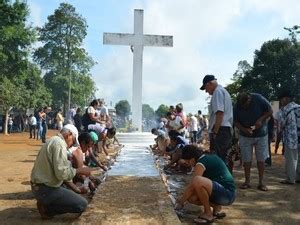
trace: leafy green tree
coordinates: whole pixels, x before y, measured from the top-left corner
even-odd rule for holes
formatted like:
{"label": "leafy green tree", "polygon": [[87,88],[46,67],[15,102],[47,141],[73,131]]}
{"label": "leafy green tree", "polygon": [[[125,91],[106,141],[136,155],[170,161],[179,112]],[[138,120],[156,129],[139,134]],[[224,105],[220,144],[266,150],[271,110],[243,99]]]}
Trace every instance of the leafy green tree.
{"label": "leafy green tree", "polygon": [[143,104],[142,107],[142,115],[143,119],[150,120],[154,119],[155,117],[155,113],[153,109],[149,104]]}
{"label": "leafy green tree", "polygon": [[0,110],[5,113],[5,118],[4,133],[7,134],[7,124],[9,111],[14,107],[23,110],[29,107],[33,107],[38,104],[42,104],[51,98],[48,94],[44,86],[40,76],[40,71],[36,70],[36,67],[29,61],[30,49],[31,45],[36,39],[35,30],[31,27],[26,25],[26,19],[28,15],[28,9],[25,2],[4,0],[0,0],[0,94]]}
{"label": "leafy green tree", "polygon": [[96,89],[94,82],[91,78],[89,71],[96,62],[90,57],[82,46],[87,33],[87,24],[85,19],[75,11],[75,7],[66,3],[61,3],[58,9],[56,9],[53,15],[48,16],[48,22],[41,28],[39,28],[39,39],[44,45],[35,51],[34,58],[46,72],[44,79],[46,84],[52,91],[54,102],[64,103],[64,108],[70,107],[70,102],[82,104],[92,97]]}
{"label": "leafy green tree", "polygon": [[252,68],[251,73],[246,73],[242,80],[241,84],[241,88],[262,94],[265,97],[270,100],[277,100],[278,91],[282,88],[288,88],[294,92],[299,92],[298,88],[297,78],[299,75],[299,68],[298,64],[299,56],[298,51],[293,42],[287,39],[282,40],[276,39],[264,43],[260,49],[255,51],[253,67]]}
{"label": "leafy green tree", "polygon": [[115,106],[116,111],[116,115],[120,117],[122,122],[122,124],[120,124],[120,127],[124,127],[125,126],[126,118],[130,115],[131,109],[131,107],[128,101],[126,100],[120,100]]}
{"label": "leafy green tree", "polygon": [[233,82],[225,87],[230,94],[233,100],[233,102],[235,102],[238,94],[240,92],[241,86],[242,81],[245,76],[250,73],[252,69],[250,65],[246,60],[243,60],[238,63],[238,68],[233,75],[232,82],[233,80]]}
{"label": "leafy green tree", "polygon": [[161,104],[155,112],[156,116],[159,118],[166,117],[167,112],[169,111],[169,107],[167,105]]}

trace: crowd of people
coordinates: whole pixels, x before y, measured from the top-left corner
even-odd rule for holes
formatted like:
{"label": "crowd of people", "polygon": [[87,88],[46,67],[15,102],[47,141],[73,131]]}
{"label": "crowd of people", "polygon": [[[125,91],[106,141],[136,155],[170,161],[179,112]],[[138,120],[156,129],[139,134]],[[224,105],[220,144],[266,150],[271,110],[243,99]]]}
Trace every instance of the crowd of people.
{"label": "crowd of people", "polygon": [[[300,106],[294,102],[292,93],[288,90],[281,90],[278,98],[281,107],[274,117],[270,102],[260,94],[243,91],[240,92],[234,105],[230,96],[226,89],[219,85],[214,75],[206,75],[203,79],[203,83],[200,89],[206,91],[211,97],[209,108],[208,122],[199,110],[198,115],[185,115],[181,102],[175,107],[171,106],[165,118],[161,119],[159,126],[152,129],[152,133],[157,136],[155,140],[156,144],[151,147],[154,153],[168,158],[168,164],[164,167],[165,173],[192,173],[193,177],[182,196],[177,199],[175,209],[182,209],[186,202],[204,206],[204,212],[194,221],[199,224],[210,223],[217,219],[221,219],[227,215],[221,211],[223,205],[230,205],[235,201],[236,189],[233,176],[233,169],[234,161],[239,160],[243,164],[245,181],[238,188],[243,189],[251,188],[251,170],[253,151],[255,154],[257,163],[258,175],[257,189],[261,191],[269,191],[264,181],[265,166],[271,166],[271,143],[276,137],[276,154],[281,140],[284,149],[286,178],[279,183],[291,185],[300,182]],[[202,144],[204,132],[209,134],[209,149],[205,151]]]}
{"label": "crowd of people", "polygon": [[[31,174],[31,183],[32,191],[37,201],[37,207],[40,214],[43,219],[49,219],[56,215],[66,213],[76,213],[79,215],[84,211],[88,203],[86,199],[83,195],[87,194],[92,195],[101,181],[100,179],[91,175],[91,172],[95,170],[104,172],[108,170],[111,158],[107,150],[110,146],[116,144],[121,146],[115,136],[116,130],[111,124],[108,112],[101,101],[94,99],[83,115],[80,114],[80,109],[73,107],[67,112],[66,119],[62,115],[60,109],[56,115],[57,128],[59,133],[47,140],[43,139],[45,143],[42,146],[35,161]],[[106,162],[101,162],[96,158],[100,154],[105,154],[106,158]],[[31,122],[39,127],[40,125],[37,121],[34,116],[31,116]],[[43,117],[44,110],[38,113]],[[30,132],[31,136],[35,133]],[[42,129],[44,128],[41,122]],[[32,127],[31,131],[35,130]]]}
{"label": "crowd of people", "polygon": [[[182,102],[170,107],[165,117],[161,119],[159,125],[150,131],[156,136],[155,144],[150,146],[154,153],[166,157],[168,161],[163,170],[168,174],[179,173],[193,174],[193,178],[182,195],[177,200],[175,208],[180,210],[187,202],[204,206],[204,211],[194,222],[199,223],[210,223],[217,219],[225,218],[226,214],[222,210],[222,206],[232,204],[236,196],[236,188],[233,175],[233,167],[235,159],[243,163],[245,180],[238,188],[243,189],[251,188],[251,176],[252,156],[255,151],[258,173],[257,189],[261,191],[269,191],[264,181],[265,166],[272,166],[270,143],[276,138],[276,151],[278,150],[279,142],[283,142],[284,149],[286,178],[280,183],[291,185],[300,182],[300,106],[293,101],[293,96],[289,90],[282,90],[279,95],[280,109],[274,117],[270,102],[258,93],[240,92],[234,105],[228,92],[217,81],[214,75],[206,75],[203,79],[203,84],[200,89],[206,91],[211,97],[208,117],[204,116],[200,110],[194,115],[184,113]],[[108,145],[115,143],[120,146],[115,136],[116,130],[112,125],[107,109],[102,101],[94,99],[82,114],[80,108],[71,107],[64,118],[60,109],[57,113],[55,118],[59,134],[46,141],[47,123],[43,121],[47,112],[47,107],[38,111],[36,115],[30,115],[29,119],[30,129],[30,138],[40,138],[44,143],[38,155],[31,173],[31,182],[32,190],[37,200],[37,206],[42,218],[51,218],[55,215],[65,213],[82,213],[87,205],[87,200],[80,195],[94,192],[101,181],[90,173],[96,168],[105,171],[109,168],[97,160],[97,155],[104,153],[108,162],[111,159],[107,150]],[[203,143],[209,136],[209,149],[205,151]]]}

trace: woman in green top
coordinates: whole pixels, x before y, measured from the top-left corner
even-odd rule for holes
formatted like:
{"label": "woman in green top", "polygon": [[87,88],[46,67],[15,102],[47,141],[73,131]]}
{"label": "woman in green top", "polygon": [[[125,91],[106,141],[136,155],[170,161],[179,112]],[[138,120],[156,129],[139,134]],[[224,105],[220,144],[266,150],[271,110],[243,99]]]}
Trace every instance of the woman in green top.
{"label": "woman in green top", "polygon": [[189,184],[181,197],[177,199],[175,209],[181,209],[187,201],[193,204],[203,205],[205,211],[194,221],[199,224],[212,223],[215,218],[221,219],[227,215],[223,212],[221,212],[221,205],[230,205],[234,202],[236,194],[236,189],[233,178],[224,162],[216,155],[203,152],[202,150],[192,145],[188,145],[183,148],[180,163],[183,165],[194,167],[193,178]]}

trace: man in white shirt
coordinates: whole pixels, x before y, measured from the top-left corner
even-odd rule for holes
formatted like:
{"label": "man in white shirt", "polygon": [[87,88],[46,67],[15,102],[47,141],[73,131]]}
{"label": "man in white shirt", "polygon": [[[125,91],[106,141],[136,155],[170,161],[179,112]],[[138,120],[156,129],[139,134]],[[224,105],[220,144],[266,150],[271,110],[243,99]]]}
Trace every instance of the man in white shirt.
{"label": "man in white shirt", "polygon": [[[30,139],[33,137],[35,139],[36,130],[37,122],[37,121],[36,117],[31,114],[29,117],[29,125]],[[32,134],[33,131],[33,135]]]}
{"label": "man in white shirt", "polygon": [[109,122],[110,118],[109,115],[108,108],[105,106],[104,101],[99,99],[99,108],[100,120],[100,124],[105,127],[107,126],[105,125]]}
{"label": "man in white shirt", "polygon": [[190,118],[190,124],[189,124],[191,136],[191,142],[193,143],[197,143],[197,137],[198,127],[198,123],[197,119],[193,114]]}
{"label": "man in white shirt", "polygon": [[209,121],[209,125],[208,130],[210,138],[210,151],[216,153],[228,166],[226,158],[227,153],[231,146],[232,136],[231,132],[233,121],[233,110],[231,98],[227,90],[217,83],[217,80],[214,75],[206,75],[203,79],[203,86],[199,89],[204,90],[212,96],[211,101],[209,107],[209,114],[210,112]]}

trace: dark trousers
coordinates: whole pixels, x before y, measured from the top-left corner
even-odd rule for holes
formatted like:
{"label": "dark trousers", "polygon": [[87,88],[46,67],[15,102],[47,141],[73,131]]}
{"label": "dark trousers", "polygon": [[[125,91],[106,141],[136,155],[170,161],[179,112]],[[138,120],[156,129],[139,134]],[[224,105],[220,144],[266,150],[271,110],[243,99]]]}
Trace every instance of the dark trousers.
{"label": "dark trousers", "polygon": [[191,137],[191,142],[193,143],[197,143],[197,131],[192,131],[191,134],[192,134]]}
{"label": "dark trousers", "polygon": [[36,199],[45,207],[47,215],[50,216],[67,213],[82,213],[86,208],[88,204],[87,200],[78,194],[71,190],[61,187],[55,188],[47,186],[42,184],[43,185],[32,185],[32,191]]}
{"label": "dark trousers", "polygon": [[46,136],[48,129],[48,127],[45,121],[44,123],[43,121],[42,126],[42,137],[41,138],[43,143],[47,142],[46,141]]}
{"label": "dark trousers", "polygon": [[32,138],[32,135],[35,140],[36,132],[36,125],[30,125],[29,130],[30,134],[30,138]]}
{"label": "dark trousers", "polygon": [[219,129],[218,134],[216,135],[212,133],[210,133],[210,152],[212,152],[216,154],[224,161],[227,166],[228,164],[227,159],[227,155],[232,143],[232,137],[231,128],[229,127],[225,127],[221,126]]}

